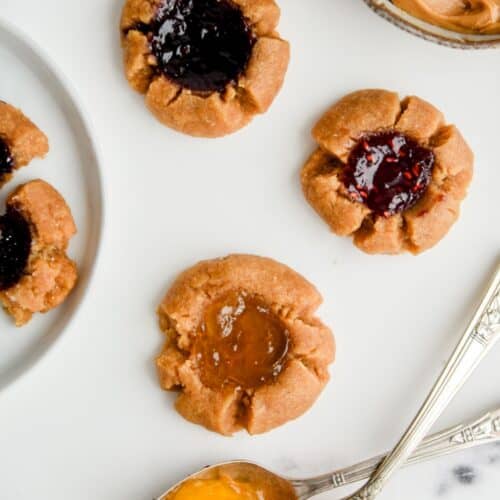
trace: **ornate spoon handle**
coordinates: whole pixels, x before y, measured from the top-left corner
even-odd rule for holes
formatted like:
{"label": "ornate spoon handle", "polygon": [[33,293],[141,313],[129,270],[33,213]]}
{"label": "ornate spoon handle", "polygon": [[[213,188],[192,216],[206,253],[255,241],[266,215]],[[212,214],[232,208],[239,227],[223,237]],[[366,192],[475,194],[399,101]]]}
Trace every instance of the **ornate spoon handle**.
{"label": "ornate spoon handle", "polygon": [[487,353],[500,338],[500,264],[486,294],[449,361],[414,420],[392,452],[385,459],[365,486],[352,495],[345,500],[373,500],[381,491],[395,470],[406,462],[452,399]]}
{"label": "ornate spoon handle", "polygon": [[[406,461],[405,466],[423,462],[435,457],[439,457],[478,446],[500,441],[500,408],[473,421],[461,424],[426,438],[411,457]],[[376,470],[386,455],[380,455],[346,468],[327,474],[304,480],[296,480],[292,481],[296,491],[300,492],[300,498],[305,499],[320,493],[368,479]]]}

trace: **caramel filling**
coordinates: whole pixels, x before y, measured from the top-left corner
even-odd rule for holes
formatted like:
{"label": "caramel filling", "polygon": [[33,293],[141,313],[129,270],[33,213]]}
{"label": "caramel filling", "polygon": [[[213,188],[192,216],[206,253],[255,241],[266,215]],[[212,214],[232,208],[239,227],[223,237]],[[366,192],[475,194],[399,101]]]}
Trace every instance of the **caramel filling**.
{"label": "caramel filling", "polygon": [[193,479],[183,483],[179,489],[168,497],[169,500],[259,500],[263,497],[250,485],[244,484],[227,477],[223,477],[216,479]]}
{"label": "caramel filling", "polygon": [[274,382],[284,368],[289,347],[289,334],[281,319],[259,298],[242,292],[230,292],[209,305],[206,310],[194,347],[194,352],[200,368],[202,382],[210,388],[218,389],[226,385],[238,386],[243,389],[254,389],[265,384]]}

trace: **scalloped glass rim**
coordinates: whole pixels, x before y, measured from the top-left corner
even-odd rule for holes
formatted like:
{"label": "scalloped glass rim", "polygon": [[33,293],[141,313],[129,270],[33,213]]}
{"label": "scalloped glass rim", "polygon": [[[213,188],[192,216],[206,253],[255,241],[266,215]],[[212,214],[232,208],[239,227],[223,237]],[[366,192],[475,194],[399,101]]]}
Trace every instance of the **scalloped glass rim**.
{"label": "scalloped glass rim", "polygon": [[389,0],[363,0],[368,6],[380,16],[398,27],[420,38],[442,45],[454,48],[467,49],[477,49],[500,48],[500,35],[464,34],[441,28],[423,21],[412,16],[396,6]]}

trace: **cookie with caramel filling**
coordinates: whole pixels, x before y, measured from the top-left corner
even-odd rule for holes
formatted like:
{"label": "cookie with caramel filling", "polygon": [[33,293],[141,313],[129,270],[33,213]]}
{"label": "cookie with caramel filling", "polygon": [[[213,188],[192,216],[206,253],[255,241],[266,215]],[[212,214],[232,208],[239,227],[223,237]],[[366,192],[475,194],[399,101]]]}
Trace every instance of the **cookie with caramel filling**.
{"label": "cookie with caramel filling", "polygon": [[161,387],[167,390],[179,390],[176,408],[186,419],[225,435],[244,429],[253,434],[263,433],[298,417],[310,408],[328,381],[328,366],[334,360],[335,346],[331,331],[314,314],[322,300],[316,289],[302,277],[286,266],[270,259],[246,255],[232,255],[222,259],[201,262],[181,274],[167,293],[158,310],[160,326],[167,337],[165,347],[156,361]]}
{"label": "cookie with caramel filling", "polygon": [[362,90],[348,95],[336,103],[325,113],[313,129],[313,137],[319,146],[303,167],[301,174],[303,191],[307,200],[336,235],[352,236],[356,245],[367,253],[398,254],[407,251],[418,254],[436,245],[447,233],[459,217],[460,205],[465,196],[473,174],[473,153],[456,127],[445,123],[442,113],[426,101],[414,96],[401,100],[396,93],[383,90]]}

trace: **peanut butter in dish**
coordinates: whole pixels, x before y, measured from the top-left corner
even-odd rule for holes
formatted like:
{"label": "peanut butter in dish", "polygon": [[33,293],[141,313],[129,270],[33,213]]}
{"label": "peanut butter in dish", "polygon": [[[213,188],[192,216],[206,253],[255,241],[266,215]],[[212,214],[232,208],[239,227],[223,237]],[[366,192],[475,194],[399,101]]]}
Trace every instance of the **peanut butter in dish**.
{"label": "peanut butter in dish", "polygon": [[482,34],[500,34],[500,0],[393,0],[394,4],[414,16],[422,20],[440,27],[454,31],[465,33]]}
{"label": "peanut butter in dish", "polygon": [[165,500],[297,500],[297,497],[290,483],[259,467],[244,463],[233,463],[208,469],[183,482],[166,496]]}

